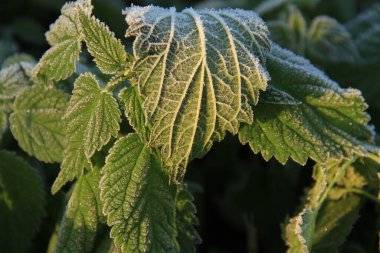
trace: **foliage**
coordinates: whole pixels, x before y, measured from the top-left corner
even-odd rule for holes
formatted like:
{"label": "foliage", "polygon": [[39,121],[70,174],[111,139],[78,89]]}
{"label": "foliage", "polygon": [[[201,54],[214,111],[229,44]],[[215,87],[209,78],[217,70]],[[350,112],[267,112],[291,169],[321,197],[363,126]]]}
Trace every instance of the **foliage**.
{"label": "foliage", "polygon": [[[226,181],[230,183],[218,190],[226,194],[220,198],[212,195],[227,223],[246,234],[246,245],[232,249],[250,252],[264,251],[313,252],[338,252],[362,247],[369,251],[376,247],[373,240],[367,239],[367,246],[357,246],[354,224],[361,224],[359,212],[374,220],[379,213],[379,186],[380,150],[375,125],[380,126],[376,118],[372,123],[369,113],[376,116],[378,104],[368,91],[369,86],[380,85],[376,69],[380,61],[380,5],[373,5],[345,24],[337,20],[353,11],[346,2],[344,12],[329,16],[318,11],[332,9],[325,1],[290,0],[240,1],[234,4],[257,10],[198,8],[188,8],[178,11],[175,7],[133,6],[124,9],[125,21],[122,25],[126,39],[118,39],[119,35],[97,18],[97,4],[87,0],[64,3],[60,15],[45,35],[50,47],[36,63],[32,56],[23,53],[10,56],[18,47],[4,49],[11,39],[0,40],[0,179],[0,217],[1,236],[0,249],[9,252],[44,251],[53,252],[163,252],[213,252],[203,234],[204,214],[211,211],[199,204],[193,194],[200,191],[197,182],[205,182],[206,193]],[[244,149],[236,140],[248,145],[254,154],[243,160],[238,151]],[[379,218],[368,231],[367,238],[377,238],[376,230],[380,228]],[[52,199],[59,199],[56,207],[47,206],[44,218],[45,193]],[[283,241],[270,230],[282,222]],[[204,1],[202,6],[225,6],[227,1]],[[50,239],[49,246],[38,247],[36,243],[47,235]],[[271,173],[263,187],[258,187],[264,173]],[[54,226],[40,225],[42,220],[51,218]],[[279,202],[272,210],[267,210],[272,198]],[[226,241],[233,241],[233,233],[226,233]],[[300,188],[305,190],[304,197],[299,201]],[[217,253],[227,249],[213,248]],[[204,237],[206,246],[199,246]],[[354,82],[357,89],[348,88]],[[232,169],[216,171],[226,166]],[[201,210],[198,221],[197,207]],[[306,173],[312,169],[312,177]],[[269,221],[272,216],[279,220]],[[52,195],[43,189],[49,188]],[[17,150],[17,154],[6,150]]]}

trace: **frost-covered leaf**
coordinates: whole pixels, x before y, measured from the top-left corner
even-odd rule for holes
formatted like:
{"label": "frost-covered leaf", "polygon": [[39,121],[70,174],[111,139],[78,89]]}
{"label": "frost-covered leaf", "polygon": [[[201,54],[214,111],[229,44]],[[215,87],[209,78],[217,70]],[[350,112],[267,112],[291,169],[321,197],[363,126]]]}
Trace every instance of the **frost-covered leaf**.
{"label": "frost-covered leaf", "polygon": [[355,62],[359,60],[359,54],[356,46],[350,34],[343,25],[339,24],[335,19],[325,16],[319,16],[313,20],[308,31],[307,42],[307,50],[306,54],[308,58],[314,59],[319,62],[328,62],[332,63],[347,62]]}
{"label": "frost-covered leaf", "polygon": [[40,76],[52,80],[58,81],[62,79],[65,79],[71,75],[76,69],[76,62],[79,58],[79,54],[81,50],[81,46],[82,36],[78,13],[78,9],[80,8],[89,14],[92,10],[91,0],[79,0],[75,2],[67,2],[62,8],[60,17],[50,26],[50,30],[46,34],[47,40],[51,47],[42,57],[33,71],[33,76]]}
{"label": "frost-covered leaf", "polygon": [[259,90],[266,89],[268,76],[263,66],[266,52],[271,48],[267,37],[268,31],[264,23],[254,12],[230,9],[222,10],[199,10],[187,9],[177,13],[174,8],[166,9],[152,6],[144,7],[135,6],[125,9],[126,19],[129,26],[126,36],[136,36],[133,48],[136,60],[133,71],[137,74],[139,91],[145,100],[143,106],[147,120],[152,123],[149,145],[160,148],[164,165],[173,168],[171,175],[176,176],[178,169],[183,173],[186,165],[191,158],[203,156],[209,149],[214,141],[218,141],[224,138],[226,131],[237,133],[240,122],[252,123],[252,113],[251,104],[257,104]]}
{"label": "frost-covered leaf", "polygon": [[16,54],[9,57],[5,59],[5,60],[2,65],[2,68],[6,68],[12,66],[10,65],[19,64],[22,62],[35,63],[35,59],[30,55],[25,53],[19,53],[21,54]]}
{"label": "frost-covered leaf", "polygon": [[312,252],[335,253],[339,252],[339,248],[343,243],[351,230],[358,217],[361,205],[361,197],[351,194],[353,193],[337,198],[330,198],[329,193],[342,187],[350,187],[353,185],[362,186],[364,185],[355,183],[356,179],[350,175],[353,172],[352,161],[342,161],[328,160],[325,165],[320,164],[315,166],[313,176],[316,182],[314,186],[309,190],[305,199],[305,204],[301,212],[290,220],[285,230],[285,236],[286,242],[289,248],[287,252],[294,253],[307,253]]}
{"label": "frost-covered leaf", "polygon": [[112,136],[116,137],[120,127],[119,124],[121,120],[121,113],[113,94],[101,88],[98,83],[94,75],[86,73],[75,79],[73,94],[70,100],[68,107],[64,116],[65,126],[65,133],[68,138],[67,146],[64,152],[64,158],[61,166],[61,170],[52,188],[52,192],[56,192],[67,182],[82,174],[85,167],[90,167],[90,159],[96,150],[100,150],[104,145],[108,143]]}
{"label": "frost-covered leaf", "polygon": [[184,185],[183,188],[178,190],[176,202],[176,225],[178,234],[177,237],[181,253],[196,253],[196,245],[201,243],[201,239],[199,235],[194,226],[199,224],[198,218],[196,216],[196,208],[193,202],[194,198],[188,190],[186,185]]}
{"label": "frost-covered leaf", "polygon": [[261,152],[264,158],[268,161],[273,156],[284,165],[290,156],[295,161],[304,165],[309,157],[317,162],[325,162],[329,157],[336,158],[350,157],[354,154],[365,154],[369,142],[373,141],[373,130],[367,126],[370,116],[363,111],[367,108],[359,91],[352,89],[343,89],[304,59],[274,45],[272,53],[268,55],[268,62],[267,66],[272,78],[267,91],[262,96],[259,104],[255,109],[255,120],[252,126],[244,124],[239,133],[239,137],[242,143],[249,143],[255,153]]}
{"label": "frost-covered leaf", "polygon": [[30,62],[21,62],[19,63],[13,64],[5,68],[1,69],[0,74],[0,100],[12,100],[20,93],[29,86],[33,84],[31,77],[31,72],[34,66],[34,64]]}
{"label": "frost-covered leaf", "polygon": [[13,135],[19,143],[20,147],[30,155],[35,156],[40,160],[46,162],[61,162],[62,156],[66,141],[62,124],[62,117],[67,105],[68,97],[65,93],[57,89],[40,86],[34,86],[25,90],[17,96],[14,106],[14,111],[10,117],[11,130]]}
{"label": "frost-covered leaf", "polygon": [[115,144],[106,160],[106,164],[102,171],[101,188],[101,198],[104,204],[103,212],[107,215],[107,219],[108,225],[112,226],[111,232],[111,236],[114,240],[116,245],[121,246],[122,252],[135,253],[145,252],[164,253],[177,252],[177,248],[175,226],[175,192],[169,184],[169,179],[163,171],[158,161],[151,154],[149,148],[144,145],[136,133],[119,139]]}
{"label": "frost-covered leaf", "polygon": [[374,61],[379,62],[380,60],[380,4],[376,4],[347,24],[347,28],[352,35],[356,45],[361,55],[365,61]]}
{"label": "frost-covered leaf", "polygon": [[5,151],[0,151],[0,239],[0,251],[10,253],[21,253],[26,252],[35,233],[39,227],[40,222],[43,215],[44,197],[43,185],[37,172],[23,160],[12,153]]}
{"label": "frost-covered leaf", "polygon": [[58,253],[64,252],[77,253],[81,253],[92,252],[95,242],[95,238],[97,234],[98,224],[101,220],[104,220],[102,213],[102,204],[100,200],[100,190],[98,186],[100,179],[100,170],[96,168],[79,179],[74,188],[62,219],[61,223],[55,252]]}
{"label": "frost-covered leaf", "polygon": [[129,88],[124,88],[119,94],[119,98],[122,103],[123,101],[126,116],[128,119],[130,124],[139,135],[142,141],[148,141],[149,137],[148,132],[150,126],[146,125],[146,121],[143,109],[143,98],[139,95],[138,91],[138,87],[134,86]]}
{"label": "frost-covered leaf", "polygon": [[79,18],[87,48],[93,57],[97,65],[102,72],[108,74],[114,74],[124,66],[127,58],[127,55],[122,44],[120,40],[116,39],[114,33],[111,32],[106,25],[94,17],[90,17],[88,14],[81,10],[79,12]]}

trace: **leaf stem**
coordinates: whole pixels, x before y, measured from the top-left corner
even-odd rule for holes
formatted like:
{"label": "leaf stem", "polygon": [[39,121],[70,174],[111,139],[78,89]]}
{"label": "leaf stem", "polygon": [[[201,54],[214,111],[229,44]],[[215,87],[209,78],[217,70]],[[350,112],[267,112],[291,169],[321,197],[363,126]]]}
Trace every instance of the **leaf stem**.
{"label": "leaf stem", "polygon": [[362,190],[363,189],[353,188],[349,188],[345,191],[355,193],[363,196],[366,197],[371,200],[375,202],[375,203],[380,205],[380,199],[379,199],[366,191]]}

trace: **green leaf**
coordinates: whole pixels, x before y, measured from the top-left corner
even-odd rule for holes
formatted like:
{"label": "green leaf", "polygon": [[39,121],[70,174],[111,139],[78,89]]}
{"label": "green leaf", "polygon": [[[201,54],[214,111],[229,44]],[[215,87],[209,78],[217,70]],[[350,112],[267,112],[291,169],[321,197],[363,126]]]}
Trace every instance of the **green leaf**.
{"label": "green leaf", "polygon": [[40,160],[46,162],[61,162],[66,140],[62,123],[62,117],[67,105],[68,97],[65,93],[57,89],[40,86],[34,86],[27,89],[22,93],[17,96],[14,106],[14,112],[10,115],[11,132],[18,142],[20,147],[30,155],[35,156]]}
{"label": "green leaf", "polygon": [[313,239],[312,252],[319,253],[340,253],[339,248],[345,241],[352,229],[354,224],[359,217],[359,213],[361,208],[361,198],[358,196],[353,194],[349,194],[343,198],[336,200],[327,200],[320,210],[317,218],[316,225],[312,240]]}
{"label": "green leaf", "polygon": [[332,18],[325,16],[319,16],[312,21],[308,32],[307,43],[307,52],[306,54],[308,58],[313,59],[319,62],[339,63],[342,62],[357,62],[360,58],[360,56],[356,46],[350,34],[345,27]]}
{"label": "green leaf", "polygon": [[145,252],[164,253],[177,252],[176,234],[175,227],[175,198],[173,189],[169,184],[169,179],[163,171],[158,161],[150,154],[150,150],[141,142],[137,134],[131,134],[118,140],[115,144],[106,160],[106,164],[102,171],[101,188],[101,198],[104,204],[103,212],[107,215],[108,226],[112,226],[111,235],[115,242],[116,246],[121,246],[122,252]]}
{"label": "green leaf", "polygon": [[5,59],[5,60],[2,65],[2,68],[6,68],[12,66],[10,65],[19,64],[23,62],[33,63],[35,63],[35,59],[31,56],[27,54],[23,53],[19,53],[21,54],[16,54],[9,57]]}
{"label": "green leaf", "polygon": [[143,98],[139,95],[138,91],[138,87],[134,86],[129,88],[125,88],[119,93],[119,97],[120,101],[124,103],[125,114],[129,121],[129,123],[139,135],[143,142],[147,142],[149,139],[149,129],[152,127],[150,123],[148,127],[146,120],[143,109]]}
{"label": "green leaf", "polygon": [[65,125],[66,129],[65,133],[68,138],[67,146],[64,152],[64,158],[61,166],[61,170],[52,188],[53,193],[57,192],[66,182],[72,180],[77,176],[81,176],[85,167],[90,168],[90,159],[96,150],[100,150],[104,145],[108,143],[112,136],[116,137],[120,128],[119,124],[121,120],[121,113],[116,100],[111,93],[101,88],[98,83],[94,75],[86,73],[78,77],[74,84],[73,94],[70,100],[68,108],[64,116]]}
{"label": "green leaf", "polygon": [[31,72],[35,64],[28,62],[21,62],[19,63],[13,64],[5,68],[1,69],[0,74],[0,101],[7,101],[11,102],[14,98],[29,86],[33,84],[31,77]]}
{"label": "green leaf", "polygon": [[51,27],[49,31],[46,34],[47,41],[52,47],[43,55],[38,64],[33,71],[33,76],[38,76],[57,81],[68,78],[76,69],[76,65],[75,65],[79,58],[79,54],[81,50],[81,46],[82,36],[78,13],[78,8],[83,9],[87,14],[92,12],[91,0],[79,0],[75,2],[69,2],[64,5],[61,10],[61,15]]}
{"label": "green leaf", "polygon": [[79,18],[82,30],[87,47],[88,50],[94,58],[97,65],[102,72],[106,74],[113,74],[122,69],[126,62],[127,55],[122,44],[120,40],[116,39],[114,33],[110,32],[107,26],[94,17],[90,17],[89,14],[81,10],[79,12]]}
{"label": "green leaf", "polygon": [[375,4],[370,8],[362,13],[357,17],[353,20],[347,24],[347,28],[352,35],[356,45],[363,59],[367,62],[380,62],[379,50],[380,52],[380,4]]}
{"label": "green leaf", "polygon": [[361,205],[361,198],[352,194],[342,195],[338,198],[334,197],[334,191],[338,190],[343,187],[350,187],[354,185],[362,187],[362,183],[357,184],[357,179],[351,176],[354,171],[352,164],[353,160],[349,161],[342,161],[328,160],[325,165],[320,164],[314,167],[314,173],[315,185],[309,190],[305,199],[306,202],[301,212],[290,220],[285,230],[285,236],[286,242],[289,247],[288,252],[300,253],[317,252],[329,253],[332,252],[339,252],[339,248],[343,243],[351,230],[358,217]]}
{"label": "green leaf", "polygon": [[248,142],[254,153],[260,152],[267,161],[273,156],[284,165],[290,156],[295,161],[304,165],[309,157],[318,162],[325,162],[329,157],[337,159],[345,157],[350,157],[354,154],[367,154],[367,144],[373,141],[373,131],[367,124],[370,118],[364,111],[367,107],[359,91],[352,89],[343,89],[304,59],[274,45],[272,53],[268,55],[268,62],[267,66],[272,78],[267,91],[262,96],[259,104],[255,109],[255,122],[251,125],[244,125],[239,132],[240,141],[244,144]]}
{"label": "green leaf", "polygon": [[253,11],[233,10],[210,10],[196,11],[190,8],[178,13],[174,8],[166,9],[152,6],[144,7],[133,6],[125,10],[126,20],[129,26],[126,36],[136,36],[133,48],[136,61],[133,70],[137,75],[139,92],[144,98],[143,106],[147,121],[152,123],[149,146],[160,148],[164,165],[171,168],[171,177],[182,176],[186,165],[190,159],[203,156],[210,148],[213,141],[222,141],[226,132],[237,133],[240,122],[251,123],[253,119],[251,105],[257,103],[259,90],[265,90],[268,76],[263,66],[265,59],[265,52],[269,50],[270,44],[267,38],[268,31],[263,21]]}
{"label": "green leaf", "polygon": [[79,179],[74,188],[66,209],[65,213],[62,219],[58,236],[57,244],[55,252],[58,253],[64,252],[77,253],[81,253],[92,252],[94,246],[98,228],[99,227],[98,223],[102,221],[102,204],[100,200],[100,190],[98,186],[100,178],[100,170],[96,168]]}
{"label": "green leaf", "polygon": [[268,22],[268,26],[270,31],[270,38],[281,46],[301,55],[305,54],[306,41],[307,25],[306,21],[299,9],[293,6],[289,10],[287,16],[285,20],[277,20]]}
{"label": "green leaf", "polygon": [[26,252],[36,231],[38,230],[42,217],[44,213],[43,209],[44,203],[44,194],[42,182],[36,170],[35,170],[23,160],[12,153],[5,151],[0,151],[0,239],[0,252],[21,253]]}
{"label": "green leaf", "polygon": [[184,185],[183,188],[179,189],[176,201],[176,225],[178,233],[177,239],[179,244],[181,253],[196,253],[196,245],[201,243],[202,241],[198,233],[194,227],[195,225],[199,225],[199,222],[196,216],[196,208],[193,202],[194,198],[187,188],[187,185]]}

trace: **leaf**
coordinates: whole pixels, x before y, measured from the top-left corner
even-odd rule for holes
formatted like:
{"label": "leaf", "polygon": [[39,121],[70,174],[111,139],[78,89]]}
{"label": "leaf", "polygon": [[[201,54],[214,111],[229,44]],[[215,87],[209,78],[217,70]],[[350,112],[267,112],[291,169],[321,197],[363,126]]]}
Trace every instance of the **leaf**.
{"label": "leaf", "polygon": [[65,213],[62,219],[55,252],[58,253],[64,252],[77,253],[81,253],[92,252],[94,246],[98,228],[98,224],[102,219],[102,204],[100,200],[100,190],[98,186],[100,178],[100,170],[95,168],[94,170],[79,178],[74,188],[66,209]]}
{"label": "leaf", "polygon": [[23,53],[18,53],[20,54],[15,54],[5,59],[2,65],[2,68],[6,68],[11,66],[15,64],[19,64],[23,62],[33,63],[34,65],[35,61],[34,59],[31,55]]}
{"label": "leaf", "polygon": [[[306,253],[309,252],[321,252],[325,253],[334,252],[339,252],[339,248],[343,243],[351,230],[358,217],[361,205],[361,200],[358,196],[351,194],[335,199],[327,196],[341,186],[342,181],[347,184],[347,188],[354,184],[351,180],[356,180],[355,177],[350,177],[349,171],[352,171],[352,161],[340,161],[328,160],[325,165],[320,164],[314,167],[314,173],[315,185],[308,192],[305,205],[299,214],[291,219],[286,227],[285,234],[286,243],[289,247],[288,252]],[[337,181],[338,185],[334,186]]]}
{"label": "leaf", "polygon": [[360,58],[360,56],[356,46],[350,34],[343,25],[339,24],[335,19],[325,16],[319,16],[313,20],[308,31],[307,52],[306,56],[319,62],[326,62],[332,63],[349,62],[356,63]]}
{"label": "leaf", "polygon": [[169,185],[169,180],[162,170],[157,160],[150,154],[150,150],[141,142],[137,134],[131,134],[118,140],[110,151],[106,160],[106,164],[102,171],[101,188],[101,198],[104,204],[103,212],[107,215],[107,224],[112,227],[111,232],[111,236],[114,240],[116,246],[121,246],[122,252],[147,252],[162,253],[177,252],[177,248],[174,215],[175,217],[175,198],[173,190]]}
{"label": "leaf", "polygon": [[371,128],[367,126],[369,115],[364,112],[367,107],[359,91],[352,89],[343,89],[313,66],[305,59],[275,45],[272,52],[268,57],[268,62],[267,66],[272,78],[267,91],[262,96],[259,104],[255,109],[255,121],[252,126],[248,125],[243,125],[238,135],[243,144],[248,143],[255,154],[260,152],[267,161],[273,156],[284,165],[289,157],[301,164],[305,164],[309,157],[318,162],[325,162],[329,157],[339,159],[345,157],[350,157],[354,154],[365,154],[367,150],[367,144],[373,142],[373,133]]}
{"label": "leaf", "polygon": [[42,182],[37,172],[22,159],[14,154],[6,151],[0,151],[0,239],[0,252],[19,253],[26,252],[33,238],[39,227],[44,211],[43,207],[45,202]]}
{"label": "leaf", "polygon": [[352,229],[355,223],[359,217],[359,213],[361,208],[361,199],[358,195],[350,194],[345,197],[338,200],[328,200],[322,207],[318,215],[316,223],[317,224],[313,235],[313,241],[312,252],[319,253],[338,253],[340,247],[345,241]]}
{"label": "leaf", "polygon": [[100,150],[104,145],[108,143],[112,136],[116,137],[120,128],[119,124],[121,120],[121,113],[113,94],[101,88],[98,83],[94,75],[88,73],[84,73],[75,80],[73,93],[64,117],[65,125],[66,129],[65,134],[69,137],[67,146],[64,152],[64,158],[61,166],[61,170],[52,188],[53,193],[57,192],[66,182],[72,180],[77,176],[82,175],[84,168],[91,168],[90,159],[96,150]]}
{"label": "leaf", "polygon": [[21,62],[19,63],[13,64],[5,68],[1,69],[0,74],[0,100],[5,101],[11,101],[19,94],[28,87],[33,84],[31,77],[31,71],[35,64],[28,62]]}
{"label": "leaf", "polygon": [[61,119],[66,108],[68,100],[68,96],[63,92],[54,88],[50,88],[41,86],[34,86],[27,89],[22,93],[17,96],[14,105],[14,112],[10,115],[11,132],[18,142],[20,147],[30,155],[35,156],[40,160],[46,162],[61,162],[62,156],[66,141]]}
{"label": "leaf", "polygon": [[129,26],[126,37],[136,36],[133,48],[136,61],[133,70],[137,74],[139,92],[144,99],[143,106],[147,121],[152,123],[149,145],[161,149],[164,166],[172,168],[170,177],[176,177],[179,170],[181,175],[190,159],[203,156],[210,148],[213,141],[223,140],[226,131],[237,133],[240,122],[252,123],[252,113],[251,104],[257,103],[259,90],[264,90],[269,77],[264,69],[265,53],[271,47],[267,37],[268,31],[264,23],[254,12],[239,10],[210,10],[196,11],[190,8],[178,13],[174,8],[166,9],[152,6],[144,7],[133,6],[124,11]]}
{"label": "leaf", "polygon": [[116,39],[114,33],[110,32],[107,26],[94,17],[91,17],[85,12],[81,10],[79,12],[79,19],[86,44],[88,50],[95,59],[96,64],[103,73],[108,74],[114,74],[124,66],[126,62],[127,55],[122,44],[120,40]]}
{"label": "leaf", "polygon": [[380,58],[379,54],[380,50],[380,4],[375,4],[370,8],[362,13],[357,17],[353,20],[347,24],[347,28],[352,35],[356,45],[363,59],[367,62],[379,62]]}
{"label": "leaf", "polygon": [[181,253],[196,253],[196,245],[201,243],[202,241],[198,233],[194,227],[194,225],[199,225],[199,222],[196,216],[196,208],[193,202],[194,198],[191,194],[187,188],[187,185],[184,185],[182,189],[179,189],[176,201],[176,225],[178,233],[177,239],[179,244]]}
{"label": "leaf", "polygon": [[78,14],[78,8],[83,9],[87,14],[92,12],[91,0],[79,0],[75,2],[69,2],[64,5],[61,10],[61,16],[50,26],[50,30],[45,34],[48,42],[52,47],[43,55],[38,64],[33,70],[33,76],[38,76],[47,78],[51,80],[59,81],[68,77],[76,70],[75,62],[79,60],[79,54],[81,50],[81,45],[82,37],[80,24]]}
{"label": "leaf", "polygon": [[120,101],[124,103],[125,114],[128,119],[130,124],[133,128],[139,135],[143,142],[147,142],[149,139],[149,128],[152,126],[148,126],[145,117],[143,109],[143,98],[138,94],[138,87],[134,86],[129,88],[125,88],[119,93],[119,97]]}
{"label": "leaf", "polygon": [[303,55],[305,54],[306,40],[306,35],[308,27],[305,19],[299,9],[292,5],[289,9],[287,16],[285,20],[281,20],[269,21],[268,25],[270,32],[270,38],[274,41],[281,46],[286,48],[298,54]]}

